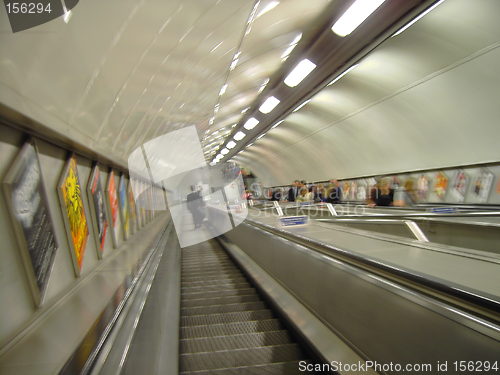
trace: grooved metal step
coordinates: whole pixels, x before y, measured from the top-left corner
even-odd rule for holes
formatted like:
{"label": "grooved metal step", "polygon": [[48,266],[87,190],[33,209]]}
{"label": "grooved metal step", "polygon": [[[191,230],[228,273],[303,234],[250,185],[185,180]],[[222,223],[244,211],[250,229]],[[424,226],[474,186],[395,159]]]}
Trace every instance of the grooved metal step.
{"label": "grooved metal step", "polygon": [[193,286],[207,284],[238,283],[248,282],[245,278],[241,277],[222,277],[218,278],[215,278],[203,280],[195,280],[193,281],[189,280],[183,281],[182,285],[185,287],[186,286]]}
{"label": "grooved metal step", "polygon": [[266,310],[266,305],[261,301],[256,302],[238,303],[207,306],[202,306],[182,308],[181,310],[181,314],[183,317],[199,315],[214,314],[219,313],[240,312],[262,310]]}
{"label": "grooved metal step", "polygon": [[190,287],[181,288],[181,292],[184,293],[205,292],[218,291],[224,290],[225,291],[229,290],[248,289],[249,285],[248,282],[244,282],[246,283],[231,284],[215,285],[210,285]]}
{"label": "grooved metal step", "polygon": [[240,312],[236,312],[222,313],[201,315],[187,316],[181,316],[181,326],[205,325],[216,324],[254,320],[265,319],[269,319],[274,317],[271,311],[266,309],[267,310],[244,311]]}
{"label": "grooved metal step", "polygon": [[255,288],[250,287],[245,288],[237,289],[222,290],[210,291],[196,291],[192,292],[184,291],[182,296],[182,300],[185,301],[192,299],[209,298],[217,297],[234,296],[238,296],[252,294],[256,294]]}
{"label": "grooved metal step", "polygon": [[260,297],[255,293],[246,295],[226,296],[209,298],[191,299],[181,301],[181,308],[189,307],[204,306],[218,305],[238,303],[251,302],[255,302],[260,301]]}
{"label": "grooved metal step", "polygon": [[181,339],[185,339],[220,336],[242,334],[249,333],[264,332],[282,330],[283,327],[279,320],[274,318],[272,319],[266,319],[258,320],[216,324],[191,326],[185,326],[180,328],[180,335]]}
{"label": "grooved metal step", "polygon": [[267,364],[275,362],[281,362],[296,361],[305,357],[297,344],[285,344],[281,345],[251,348],[199,353],[180,354],[180,371],[191,371],[217,369],[232,367],[249,366]]}
{"label": "grooved metal step", "polygon": [[[180,375],[300,375],[305,375],[307,374],[299,369],[301,364],[299,361],[291,361],[289,362],[273,363],[261,365],[249,366],[244,366],[211,370],[189,371],[181,372]],[[303,361],[302,366],[309,361]],[[309,375],[312,373],[306,373]]]}
{"label": "grooved metal step", "polygon": [[211,276],[203,277],[199,276],[195,277],[191,276],[192,277],[186,277],[181,279],[182,284],[186,283],[195,282],[200,282],[214,280],[214,281],[219,280],[242,280],[247,281],[247,280],[243,275],[239,274],[216,274]]}
{"label": "grooved metal step", "polygon": [[209,352],[225,350],[260,347],[265,346],[280,345],[292,343],[289,333],[285,330],[274,331],[240,334],[238,335],[209,337],[190,339],[184,339],[180,341],[180,351],[183,353],[188,353]]}
{"label": "grooved metal step", "polygon": [[189,279],[198,279],[202,280],[206,278],[216,278],[225,276],[226,277],[233,277],[237,276],[240,277],[244,277],[244,276],[241,272],[233,270],[220,271],[216,270],[210,270],[210,271],[191,273],[193,274],[183,274],[181,278],[181,281]]}

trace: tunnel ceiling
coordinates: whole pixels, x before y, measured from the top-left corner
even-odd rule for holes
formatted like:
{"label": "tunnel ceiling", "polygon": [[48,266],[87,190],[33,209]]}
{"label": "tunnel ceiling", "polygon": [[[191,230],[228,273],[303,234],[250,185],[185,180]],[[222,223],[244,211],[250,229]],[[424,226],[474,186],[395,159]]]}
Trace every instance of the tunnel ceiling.
{"label": "tunnel ceiling", "polygon": [[[339,16],[353,0],[261,0],[108,0],[79,2],[67,23],[61,18],[29,30],[12,34],[3,6],[0,28],[0,103],[38,122],[42,128],[63,136],[76,145],[82,145],[124,166],[131,152],[144,143],[168,132],[191,125],[196,125],[207,162],[215,156],[267,96],[280,92],[284,75],[314,47],[317,38],[332,25],[326,21]],[[500,160],[488,143],[499,138],[493,109],[485,107],[480,121],[462,112],[469,108],[456,102],[471,103],[470,96],[457,97],[462,88],[485,82],[492,88],[472,102],[487,106],[498,81],[498,74],[479,79],[470,73],[474,67],[483,71],[494,64],[500,32],[496,17],[500,12],[498,0],[447,0],[400,35],[390,38],[391,33],[419,13],[400,8],[417,4],[422,10],[436,2],[432,0],[386,0],[387,12],[380,12],[374,22],[369,19],[352,38],[360,40],[343,50],[342,66],[336,66],[335,54],[329,54],[330,76],[338,76],[342,69],[357,62],[356,68],[330,86],[301,84],[295,91],[284,92],[290,98],[281,116],[271,114],[226,156],[255,171],[267,185],[285,184],[295,178],[312,180],[358,176],[479,161]],[[462,131],[471,120],[482,127],[476,146],[468,149],[465,145],[473,139]],[[447,148],[454,143],[465,150],[448,152],[448,160],[432,150]],[[293,108],[306,99],[312,100],[295,113]],[[445,134],[461,128],[447,143]],[[389,17],[394,24],[380,26]],[[452,80],[453,74],[463,78]]]}
{"label": "tunnel ceiling", "polygon": [[[73,10],[68,23],[61,18],[26,31],[12,34],[4,10],[1,6],[0,61],[0,102],[51,129],[124,165],[130,152],[147,141],[175,129],[195,124],[208,154],[222,139],[209,138],[215,130],[224,135],[263,89],[267,79],[281,66],[281,56],[291,42],[328,5],[328,0],[249,1],[245,0],[109,0],[103,1],[81,1]],[[221,89],[227,83],[226,93],[222,94]]]}

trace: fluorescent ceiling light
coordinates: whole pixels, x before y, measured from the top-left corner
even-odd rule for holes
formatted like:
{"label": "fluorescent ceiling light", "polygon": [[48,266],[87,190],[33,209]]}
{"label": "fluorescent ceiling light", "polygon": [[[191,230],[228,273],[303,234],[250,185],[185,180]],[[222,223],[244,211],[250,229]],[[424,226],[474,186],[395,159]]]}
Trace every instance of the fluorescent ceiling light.
{"label": "fluorescent ceiling light", "polygon": [[280,121],[273,125],[271,129],[273,129],[280,125],[280,124],[284,122],[284,120],[280,120]]}
{"label": "fluorescent ceiling light", "polygon": [[290,45],[282,54],[280,57],[283,59],[286,59],[290,54],[292,52],[296,45],[294,44],[295,45]]}
{"label": "fluorescent ceiling light", "polygon": [[248,148],[252,146],[254,144],[252,143],[249,144],[245,147]]}
{"label": "fluorescent ceiling light", "polygon": [[[63,16],[63,19],[66,24],[70,22],[69,21],[72,16],[72,11],[70,10],[68,11],[66,11]],[[49,8],[50,10],[50,7]]]}
{"label": "fluorescent ceiling light", "polygon": [[249,118],[244,125],[244,128],[248,130],[250,130],[254,128],[259,122],[258,120],[252,117],[253,118]]}
{"label": "fluorescent ceiling light", "polygon": [[247,107],[241,111],[242,114],[246,113],[250,108],[251,107]]}
{"label": "fluorescent ceiling light", "polygon": [[293,45],[297,44],[300,40],[302,37],[302,33],[299,33],[290,44]]}
{"label": "fluorescent ceiling light", "polygon": [[287,86],[292,87],[296,87],[306,76],[310,74],[311,71],[315,69],[316,65],[308,59],[304,59],[295,66],[295,67],[288,75],[285,79],[284,82]]}
{"label": "fluorescent ceiling light", "polygon": [[223,155],[225,155],[229,153],[229,150],[226,148],[224,148],[219,152]]}
{"label": "fluorescent ceiling light", "polygon": [[257,136],[257,140],[258,140],[265,136],[267,134],[265,133],[261,134],[258,138]]}
{"label": "fluorescent ceiling light", "polygon": [[294,109],[293,112],[295,112],[299,110],[309,103],[312,100],[310,99],[308,100],[307,100]]}
{"label": "fluorescent ceiling light", "polygon": [[334,33],[342,37],[349,35],[353,31],[375,11],[385,0],[356,0],[347,10],[335,23],[331,28]]}
{"label": "fluorescent ceiling light", "polygon": [[229,149],[231,149],[235,147],[236,146],[236,142],[232,141],[229,141],[226,146]]}
{"label": "fluorescent ceiling light", "polygon": [[280,100],[273,96],[271,96],[267,98],[264,103],[260,106],[259,111],[265,114],[267,114],[271,112],[280,102]]}
{"label": "fluorescent ceiling light", "polygon": [[256,18],[257,18],[268,12],[276,7],[279,3],[279,1],[275,0],[270,2],[256,15],[255,19]]}
{"label": "fluorescent ceiling light", "polygon": [[238,131],[234,136],[233,138],[238,141],[243,139],[246,135],[244,132],[240,131]]}
{"label": "fluorescent ceiling light", "polygon": [[339,80],[348,73],[356,67],[357,67],[358,64],[355,64],[347,69],[334,79],[328,84],[328,86],[333,84]]}
{"label": "fluorescent ceiling light", "polygon": [[224,84],[221,89],[219,93],[219,96],[223,95],[226,91],[227,87],[227,84]]}
{"label": "fluorescent ceiling light", "polygon": [[399,35],[407,29],[434,9],[444,1],[445,0],[440,0],[422,13],[416,17],[404,26],[391,36],[392,37]]}

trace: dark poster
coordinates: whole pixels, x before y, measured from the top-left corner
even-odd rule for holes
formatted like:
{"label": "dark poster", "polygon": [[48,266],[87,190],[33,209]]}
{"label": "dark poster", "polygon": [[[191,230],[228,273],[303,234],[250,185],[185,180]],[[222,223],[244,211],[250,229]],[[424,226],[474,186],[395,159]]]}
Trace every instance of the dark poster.
{"label": "dark poster", "polygon": [[98,165],[95,165],[88,184],[88,192],[91,199],[90,205],[92,213],[93,225],[98,253],[100,259],[103,255],[105,242],[107,231],[109,224],[106,212],[104,191],[102,187],[100,176],[100,171]]}
{"label": "dark poster", "polygon": [[58,246],[50,213],[46,194],[42,178],[42,173],[34,143],[28,142],[23,147],[6,176],[4,182],[4,190],[6,194],[9,208],[11,212],[16,231],[16,235],[20,244],[24,263],[29,276],[31,288],[37,305],[41,305],[46,290],[52,266]]}

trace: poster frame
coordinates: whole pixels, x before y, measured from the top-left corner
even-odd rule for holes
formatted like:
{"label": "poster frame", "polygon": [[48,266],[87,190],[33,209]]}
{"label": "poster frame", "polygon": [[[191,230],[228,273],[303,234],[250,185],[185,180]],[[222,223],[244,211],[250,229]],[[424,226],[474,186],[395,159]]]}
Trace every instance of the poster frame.
{"label": "poster frame", "polygon": [[120,216],[122,227],[123,237],[125,241],[129,239],[130,235],[130,215],[128,203],[128,190],[127,186],[128,186],[126,178],[124,173],[122,173],[119,179],[118,188],[118,201]]}
{"label": "poster frame", "polygon": [[[51,211],[44,179],[38,154],[39,154],[35,139],[28,139],[20,148],[12,164],[9,168],[2,182],[2,186],[8,212],[13,226],[16,239],[19,248],[22,261],[27,277],[30,290],[36,307],[40,307],[44,303],[51,275],[55,262],[55,258],[60,246],[57,237],[54,223]],[[38,182],[41,200],[46,212],[48,224],[52,231],[54,246],[46,272],[46,276],[40,287],[37,281],[38,276],[34,267],[25,234],[23,228],[16,215],[14,205],[11,199],[13,192],[13,186],[23,169],[29,157],[27,154],[32,150],[37,167],[40,173]]]}
{"label": "poster frame", "polygon": [[[110,168],[105,188],[106,203],[108,211],[108,216],[110,224],[111,234],[113,245],[114,248],[118,248],[119,244],[118,237],[118,229],[120,228],[119,217],[118,196],[116,186],[115,171],[111,168]],[[114,199],[115,204],[116,202],[116,210],[115,221],[113,215],[113,202],[110,195],[111,189],[112,188],[111,183],[113,180]]]}
{"label": "poster frame", "polygon": [[[83,262],[90,232],[89,225],[85,209],[84,200],[83,195],[86,189],[82,186],[78,172],[78,162],[75,153],[70,153],[67,159],[57,186],[57,190],[67,239],[76,276],[80,276],[83,266]],[[64,198],[64,194],[63,190],[73,162],[74,162],[76,182],[79,187],[83,219],[85,219],[85,239],[84,239],[79,263],[77,256],[76,249],[73,242],[70,221],[67,214],[67,207]]]}
{"label": "poster frame", "polygon": [[[90,209],[92,226],[96,247],[97,253],[99,259],[103,259],[105,248],[105,244],[110,224],[106,204],[106,193],[102,185],[101,176],[101,172],[98,163],[95,163],[93,167],[88,181],[87,188],[87,193],[89,200]],[[98,218],[98,214],[94,199],[94,195],[93,191],[95,179],[98,179],[97,183],[99,187],[98,187],[102,193],[104,202],[103,202],[104,228],[103,238],[101,240],[99,235]]]}

